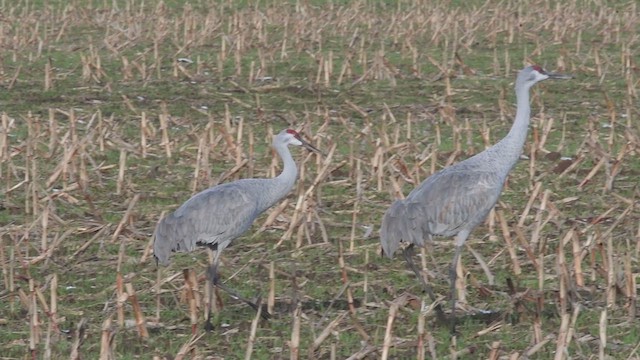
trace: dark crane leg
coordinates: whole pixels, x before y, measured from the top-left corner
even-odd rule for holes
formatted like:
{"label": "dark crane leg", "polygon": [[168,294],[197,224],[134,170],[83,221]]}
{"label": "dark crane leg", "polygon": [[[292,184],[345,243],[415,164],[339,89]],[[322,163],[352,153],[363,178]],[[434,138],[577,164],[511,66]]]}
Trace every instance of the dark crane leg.
{"label": "dark crane leg", "polygon": [[[207,276],[208,280],[207,283],[209,287],[209,295],[210,297],[208,305],[208,315],[205,324],[205,330],[209,331],[213,330],[213,326],[211,323],[211,307],[213,299],[213,286],[214,286],[228,293],[232,297],[245,303],[257,311],[259,306],[255,303],[243,297],[233,290],[220,282],[217,270],[219,261],[220,251],[216,251],[213,262],[210,265],[207,271]],[[261,311],[261,317],[265,320],[269,320],[271,316],[267,311]]]}
{"label": "dark crane leg", "polygon": [[[404,248],[403,253],[406,261],[410,268],[421,282],[424,290],[427,294],[431,300],[431,301],[435,303],[437,299],[433,290],[430,284],[426,281],[418,268],[415,264],[413,260],[414,248],[414,244],[411,244]],[[435,308],[438,321],[444,323],[446,322],[446,316],[440,304],[436,304]]]}

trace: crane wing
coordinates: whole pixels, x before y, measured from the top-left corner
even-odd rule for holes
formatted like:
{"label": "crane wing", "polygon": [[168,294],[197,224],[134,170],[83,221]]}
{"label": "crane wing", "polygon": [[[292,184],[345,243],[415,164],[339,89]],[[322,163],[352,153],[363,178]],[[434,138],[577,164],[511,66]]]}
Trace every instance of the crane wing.
{"label": "crane wing", "polygon": [[421,227],[423,232],[433,235],[450,236],[457,234],[462,229],[470,230],[482,222],[498,200],[505,179],[496,172],[487,172],[458,170],[454,168],[450,168],[432,176],[411,192],[407,198],[407,214],[410,224],[417,228]]}
{"label": "crane wing", "polygon": [[198,245],[204,245],[217,246],[218,250],[224,249],[232,240],[248,230],[258,215],[255,202],[248,196],[248,192],[234,183],[228,183],[208,189],[197,194],[188,200],[173,213],[161,220],[155,229],[154,254],[160,263],[167,264],[171,252],[180,252],[191,251]]}
{"label": "crane wing", "polygon": [[420,246],[424,246],[424,240],[435,236],[452,236],[464,229],[471,230],[483,220],[497,201],[505,180],[496,172],[485,172],[461,170],[454,168],[448,168],[431,176],[409,194],[406,199],[395,201],[384,215],[380,231],[380,239],[384,254],[391,257],[403,241]]}

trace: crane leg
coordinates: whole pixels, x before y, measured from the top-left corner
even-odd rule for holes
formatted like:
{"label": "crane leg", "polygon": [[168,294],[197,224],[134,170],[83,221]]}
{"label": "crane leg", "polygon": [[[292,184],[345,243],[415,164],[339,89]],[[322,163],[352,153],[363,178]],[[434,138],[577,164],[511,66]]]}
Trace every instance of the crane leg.
{"label": "crane leg", "polygon": [[[437,299],[433,290],[431,286],[424,278],[420,271],[415,264],[413,260],[414,248],[414,244],[410,244],[410,245],[404,248],[403,253],[406,261],[410,268],[421,282],[424,290],[427,294],[431,300],[434,304],[437,300]],[[437,319],[442,322],[446,322],[446,316],[443,311],[441,306],[438,302],[435,307]]]}
{"label": "crane leg", "polygon": [[457,266],[463,247],[464,241],[466,240],[466,236],[460,245],[458,240],[456,244],[453,260],[450,267],[449,271],[450,283],[450,291],[451,311],[450,326],[451,334],[455,334],[456,320],[456,290],[457,270]]}
{"label": "crane leg", "polygon": [[[216,251],[216,253],[213,261],[209,266],[207,274],[209,286],[211,286],[210,291],[211,296],[213,296],[213,288],[214,286],[228,293],[231,297],[241,301],[245,303],[257,311],[259,306],[255,303],[245,298],[232,289],[223,284],[219,280],[219,276],[217,270],[219,259],[220,251]],[[209,306],[209,315],[206,321],[205,325],[205,329],[209,331],[213,329],[210,319],[211,319],[211,309],[212,299],[210,297]],[[271,315],[266,311],[261,311],[261,317],[265,320],[270,319]]]}
{"label": "crane leg", "polygon": [[214,257],[209,266],[207,270],[207,284],[209,297],[207,305],[207,318],[205,322],[205,330],[208,332],[212,331],[214,328],[211,322],[212,312],[212,307],[213,301],[217,301],[217,297],[214,291],[214,286],[218,281],[217,267],[218,265],[219,251],[215,251]]}

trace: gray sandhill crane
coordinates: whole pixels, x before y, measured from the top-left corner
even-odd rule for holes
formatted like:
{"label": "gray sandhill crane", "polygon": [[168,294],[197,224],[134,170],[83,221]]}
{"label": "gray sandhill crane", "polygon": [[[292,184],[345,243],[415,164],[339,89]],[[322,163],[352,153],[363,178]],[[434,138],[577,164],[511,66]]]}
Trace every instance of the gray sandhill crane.
{"label": "gray sandhill crane", "polygon": [[[191,252],[198,246],[204,246],[216,252],[214,258],[207,271],[208,282],[211,291],[213,284],[257,310],[256,304],[240,296],[235,292],[219,282],[217,270],[220,254],[234,240],[247,231],[257,217],[287,195],[293,187],[297,177],[297,166],[288,148],[289,145],[301,146],[318,153],[318,149],[308,143],[294,130],[286,129],[274,137],[272,145],[284,163],[282,172],[277,177],[268,179],[244,179],[215,186],[198,193],[191,197],[174,212],[164,218],[157,224],[154,235],[154,256],[161,265],[168,265],[171,252]],[[211,331],[212,327],[210,320],[211,312],[209,307],[209,314],[204,328]],[[267,319],[268,314],[262,312]]]}
{"label": "gray sandhill crane", "polygon": [[[535,65],[524,68],[519,72],[515,85],[517,101],[517,110],[515,120],[509,132],[501,141],[487,149],[465,160],[441,170],[425,180],[404,199],[395,201],[385,213],[380,230],[380,240],[384,254],[390,259],[403,242],[407,244],[403,251],[407,263],[421,281],[430,298],[435,302],[435,297],[433,291],[413,262],[412,258],[414,245],[423,246],[435,236],[454,237],[455,249],[449,272],[450,281],[451,317],[451,330],[455,332],[455,295],[456,267],[464,244],[472,230],[484,220],[499,198],[508,174],[520,157],[527,135],[530,118],[529,89],[538,82],[548,79],[568,79],[568,75],[550,73]],[[436,307],[438,317],[445,318],[441,308]]]}

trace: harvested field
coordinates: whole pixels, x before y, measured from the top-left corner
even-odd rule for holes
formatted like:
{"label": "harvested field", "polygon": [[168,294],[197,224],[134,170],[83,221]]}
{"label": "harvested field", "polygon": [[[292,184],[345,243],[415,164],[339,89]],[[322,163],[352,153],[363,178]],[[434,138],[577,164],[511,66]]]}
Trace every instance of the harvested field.
{"label": "harvested field", "polygon": [[[0,358],[5,359],[502,359],[640,359],[636,280],[640,271],[640,10],[636,1],[350,1],[149,1],[131,0],[95,1],[0,1]],[[437,322],[432,304],[400,255],[392,260],[381,257],[378,232],[385,209],[432,173],[483,150],[507,134],[515,113],[513,84],[517,71],[529,63],[574,75],[574,80],[542,82],[532,90],[532,121],[522,158],[510,175],[497,207],[470,237],[461,259],[465,288],[460,293],[458,336],[451,338],[447,326]],[[285,128],[296,129],[325,155],[292,148],[301,172],[291,195],[258,219],[252,229],[222,253],[221,280],[247,298],[260,299],[273,318],[262,321],[252,308],[220,291],[213,332],[204,332],[206,250],[174,255],[170,267],[157,267],[152,254],[152,234],[158,220],[197,192],[217,184],[247,177],[273,177],[282,165],[270,146],[272,136]],[[448,266],[453,253],[453,240],[444,238],[422,251],[421,264],[445,307],[448,303]]]}

